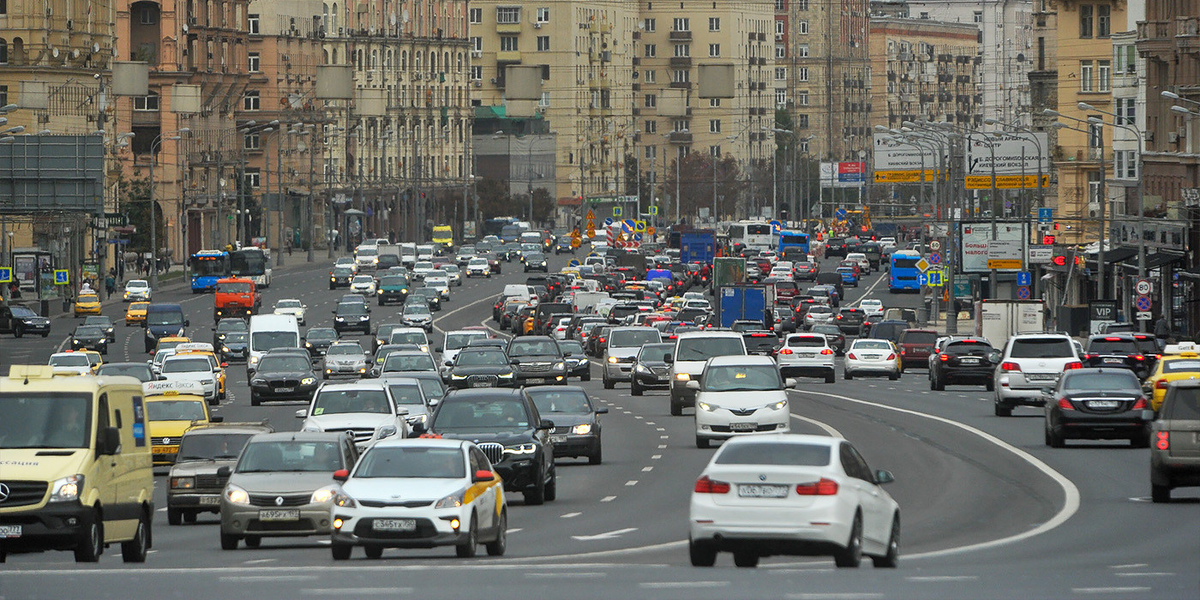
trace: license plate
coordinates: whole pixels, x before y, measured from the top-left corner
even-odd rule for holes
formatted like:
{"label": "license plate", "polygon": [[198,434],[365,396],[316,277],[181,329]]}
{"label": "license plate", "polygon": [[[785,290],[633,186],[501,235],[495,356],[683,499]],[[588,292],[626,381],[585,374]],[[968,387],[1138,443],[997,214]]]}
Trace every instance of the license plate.
{"label": "license plate", "polygon": [[879,355],[864,355],[863,358],[865,360],[878,360],[882,357]]}
{"label": "license plate", "polygon": [[738,485],[738,492],[740,497],[761,498],[783,498],[787,496],[788,492],[788,486],[780,485],[756,485]]}
{"label": "license plate", "polygon": [[198,504],[206,506],[219,505],[220,500],[220,496],[200,496]]}
{"label": "license plate", "polygon": [[542,378],[530,378],[525,381],[530,384],[537,384],[546,383],[547,381],[546,379]]}
{"label": "license plate", "polygon": [[730,431],[755,431],[758,427],[758,423],[730,423]]}
{"label": "license plate", "polygon": [[486,388],[491,387],[489,383],[487,382],[474,382],[472,385],[473,388]]}
{"label": "license plate", "polygon": [[1057,374],[1049,374],[1029,373],[1025,375],[1026,379],[1030,381],[1043,381],[1056,380],[1058,376]]}
{"label": "license plate", "polygon": [[275,391],[279,393],[285,393],[292,392],[296,389],[293,387],[279,387],[281,388],[276,388]]}
{"label": "license plate", "polygon": [[376,531],[407,531],[405,532],[415,531],[417,522],[413,519],[374,519],[372,523],[372,529]]}
{"label": "license plate", "polygon": [[1123,364],[1123,360],[1119,358],[1105,358],[1103,362],[1106,364]]}
{"label": "license plate", "polygon": [[567,439],[567,435],[552,435],[551,438],[552,442],[557,443],[564,443]]}
{"label": "license plate", "polygon": [[0,525],[0,539],[7,538],[18,538],[22,536],[22,525]]}
{"label": "license plate", "polygon": [[979,359],[975,358],[962,358],[964,359],[960,359],[961,364],[979,364]]}
{"label": "license plate", "polygon": [[174,446],[152,446],[152,454],[176,454],[178,451],[178,446],[172,445]]}
{"label": "license plate", "polygon": [[300,510],[259,510],[259,520],[264,521],[292,521],[300,519]]}
{"label": "license plate", "polygon": [[1097,409],[1113,409],[1119,406],[1119,401],[1111,400],[1097,400],[1095,401],[1088,401],[1087,404],[1088,408]]}

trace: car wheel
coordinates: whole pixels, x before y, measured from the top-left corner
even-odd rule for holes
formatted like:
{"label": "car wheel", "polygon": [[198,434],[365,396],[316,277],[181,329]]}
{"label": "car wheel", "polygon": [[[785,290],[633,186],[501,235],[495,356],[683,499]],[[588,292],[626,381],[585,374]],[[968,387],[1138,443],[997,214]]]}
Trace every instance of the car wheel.
{"label": "car wheel", "polygon": [[590,381],[591,379],[590,366],[589,369],[583,373],[580,377],[581,381]]}
{"label": "car wheel", "polygon": [[245,544],[249,548],[258,548],[261,546],[262,538],[259,536],[247,536],[244,540]]}
{"label": "car wheel", "polygon": [[528,505],[535,506],[544,504],[546,491],[544,479],[539,477],[538,481],[532,489],[528,489],[523,493],[525,504]]}
{"label": "car wheel", "polygon": [[986,391],[994,391],[994,381],[990,381],[986,382],[985,387]]}
{"label": "car wheel", "polygon": [[250,396],[250,402],[251,406],[260,406],[260,400],[259,396],[252,391]]}
{"label": "car wheel", "polygon": [[23,326],[18,324],[14,328],[13,334],[15,338],[21,338],[24,334],[24,330]]}
{"label": "car wheel", "polygon": [[844,379],[847,380],[852,380],[854,376],[850,370],[844,370]]}
{"label": "car wheel", "polygon": [[598,465],[602,463],[602,446],[599,444],[597,444],[594,454],[589,455],[589,465]]}
{"label": "car wheel", "polygon": [[862,557],[862,519],[861,514],[856,514],[852,527],[849,540],[844,548],[837,551],[834,556],[836,566],[840,568],[856,568],[860,566]]}
{"label": "car wheel", "polygon": [[353,547],[352,545],[335,542],[331,544],[331,553],[333,560],[341,561],[350,559]]}
{"label": "car wheel", "polygon": [[485,544],[486,553],[490,556],[504,556],[507,546],[507,516],[506,512],[502,512],[498,523],[496,535],[494,540]]}
{"label": "car wheel", "polygon": [[1151,498],[1154,503],[1165,503],[1170,502],[1171,494],[1171,487],[1168,485],[1164,485],[1152,484],[1152,490]]}
{"label": "car wheel", "polygon": [[603,379],[603,385],[604,389],[615,389],[615,382],[610,380],[609,380],[606,375]]}
{"label": "car wheel", "polygon": [[1061,448],[1065,447],[1065,433],[1060,431],[1056,431],[1050,423],[1047,423],[1046,428],[1046,434],[1047,440],[1052,448]]}
{"label": "car wheel", "polygon": [[872,561],[875,568],[897,568],[899,555],[900,525],[900,519],[899,514],[894,515],[892,529],[888,544],[887,554],[882,557],[873,557]]}
{"label": "car wheel", "polygon": [[99,558],[103,551],[103,531],[100,514],[94,511],[85,517],[85,522],[74,550],[74,557],[76,562],[87,562],[91,563],[98,562]]}
{"label": "car wheel", "polygon": [[169,526],[175,526],[181,525],[183,520],[183,514],[182,510],[168,507],[167,512]]}
{"label": "car wheel", "polygon": [[756,568],[759,561],[759,555],[753,551],[743,550],[734,551],[734,562],[736,567],[743,568]]}
{"label": "car wheel", "polygon": [[1131,446],[1135,448],[1150,448],[1150,432],[1144,428],[1142,431],[1134,435],[1131,439]]}
{"label": "car wheel", "polygon": [[697,542],[689,539],[689,555],[692,566],[697,567],[714,567],[718,552],[717,548],[713,544],[704,542]]}
{"label": "car wheel", "polygon": [[697,435],[695,438],[695,444],[697,448],[702,449],[706,449],[710,447],[710,440],[706,438],[703,438]]}
{"label": "car wheel", "polygon": [[132,539],[121,544],[121,549],[123,562],[130,563],[141,563],[145,562],[149,547],[150,533],[150,522],[144,513],[139,519]]}
{"label": "car wheel", "polygon": [[368,559],[378,559],[382,557],[383,551],[383,547],[378,545],[366,545],[364,548],[364,552]]}
{"label": "car wheel", "polygon": [[50,332],[45,332],[40,335],[44,338],[48,337],[49,333]]}
{"label": "car wheel", "polygon": [[472,558],[476,555],[478,542],[476,519],[472,517],[468,532],[467,538],[460,544],[455,547],[457,557],[462,558]]}
{"label": "car wheel", "polygon": [[187,524],[192,524],[196,523],[198,517],[198,513],[194,512],[184,512],[183,515],[184,522],[189,523]]}
{"label": "car wheel", "polygon": [[900,379],[900,373],[898,372],[893,372],[889,373],[888,378],[890,381],[894,381]]}
{"label": "car wheel", "polygon": [[631,378],[631,394],[634,396],[643,396],[643,390],[636,381],[636,377]]}
{"label": "car wheel", "polygon": [[994,412],[995,416],[1002,417],[1007,417],[1011,416],[1012,412],[1012,407],[1002,405],[998,403],[994,403]]}
{"label": "car wheel", "polygon": [[552,466],[550,480],[545,487],[545,501],[555,501],[557,496],[557,478],[556,471]]}

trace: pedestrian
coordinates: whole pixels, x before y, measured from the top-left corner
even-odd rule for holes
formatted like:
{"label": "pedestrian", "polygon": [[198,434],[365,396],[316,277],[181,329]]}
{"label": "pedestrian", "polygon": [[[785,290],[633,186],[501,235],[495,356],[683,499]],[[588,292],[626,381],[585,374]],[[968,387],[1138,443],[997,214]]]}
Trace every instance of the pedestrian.
{"label": "pedestrian", "polygon": [[290,237],[286,239],[285,244],[286,250],[288,255],[291,256],[293,251],[293,247],[291,238]]}
{"label": "pedestrian", "polygon": [[1170,335],[1170,327],[1165,314],[1159,317],[1155,324],[1154,333],[1160,342],[1165,343]]}

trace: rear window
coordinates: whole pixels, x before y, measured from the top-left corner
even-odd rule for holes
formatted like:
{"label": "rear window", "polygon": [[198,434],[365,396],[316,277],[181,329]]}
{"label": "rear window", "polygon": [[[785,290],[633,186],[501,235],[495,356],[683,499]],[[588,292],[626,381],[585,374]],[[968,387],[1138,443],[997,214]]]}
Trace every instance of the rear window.
{"label": "rear window", "polygon": [[823,445],[771,442],[767,443],[758,442],[754,443],[734,444],[723,447],[715,462],[716,464],[739,465],[817,466],[825,466],[829,464],[831,454],[829,446]]}
{"label": "rear window", "polygon": [[910,332],[902,333],[901,340],[902,343],[911,344],[923,344],[932,345],[936,342],[938,335],[936,332]]}
{"label": "rear window", "polygon": [[1140,382],[1132,372],[1124,372],[1086,373],[1067,373],[1066,379],[1063,383],[1063,388],[1067,390],[1125,391],[1140,392]]}
{"label": "rear window", "polygon": [[1168,395],[1163,408],[1163,414],[1165,419],[1196,420],[1200,420],[1200,388],[1192,388],[1177,388],[1171,391]]}
{"label": "rear window", "polygon": [[725,337],[715,338],[707,338],[700,337],[680,340],[675,360],[680,361],[703,361],[716,356],[739,355],[745,355],[745,350],[743,342],[740,338],[729,338]]}
{"label": "rear window", "polygon": [[824,336],[793,336],[788,339],[787,344],[794,347],[824,347],[827,343]]}
{"label": "rear window", "polygon": [[989,345],[978,342],[953,342],[946,345],[943,352],[954,355],[963,356],[985,356],[993,349]]}
{"label": "rear window", "polygon": [[1010,353],[1010,358],[1065,358],[1074,356],[1074,349],[1070,340],[1063,338],[1031,338],[1027,339],[1019,339],[1013,341]]}
{"label": "rear window", "polygon": [[1087,352],[1095,354],[1118,354],[1122,355],[1139,354],[1139,349],[1137,343],[1133,340],[1116,340],[1094,339],[1089,343]]}
{"label": "rear window", "polygon": [[1192,359],[1184,360],[1168,360],[1164,362],[1163,371],[1165,373],[1200,372],[1200,360]]}

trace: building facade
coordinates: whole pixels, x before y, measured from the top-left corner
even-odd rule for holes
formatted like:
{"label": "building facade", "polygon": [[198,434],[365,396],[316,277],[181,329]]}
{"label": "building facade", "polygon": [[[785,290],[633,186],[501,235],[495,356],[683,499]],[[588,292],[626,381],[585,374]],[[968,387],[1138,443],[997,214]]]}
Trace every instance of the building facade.
{"label": "building facade", "polygon": [[970,23],[944,23],[932,20],[888,17],[873,17],[871,23],[870,38],[872,62],[871,124],[898,130],[905,121],[925,120],[957,124],[972,128],[976,127],[982,98],[976,91],[980,73],[978,27]]}

